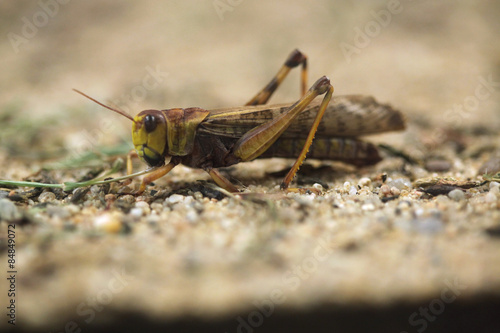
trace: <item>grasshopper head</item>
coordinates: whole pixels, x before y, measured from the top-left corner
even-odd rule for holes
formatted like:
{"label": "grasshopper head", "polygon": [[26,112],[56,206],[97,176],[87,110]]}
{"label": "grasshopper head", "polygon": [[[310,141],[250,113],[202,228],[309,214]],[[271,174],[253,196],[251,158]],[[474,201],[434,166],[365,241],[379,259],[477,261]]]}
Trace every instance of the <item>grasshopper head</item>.
{"label": "grasshopper head", "polygon": [[163,166],[166,158],[170,156],[186,156],[192,152],[194,145],[197,126],[208,116],[210,112],[203,109],[197,108],[158,110],[145,110],[141,112],[134,118],[128,114],[118,109],[112,108],[77,90],[73,89],[76,92],[102,106],[127,118],[133,122],[132,131],[133,143],[137,152],[139,157],[151,167]]}
{"label": "grasshopper head", "polygon": [[162,166],[164,163],[167,156],[167,126],[164,114],[160,111],[156,110],[145,110],[141,112],[134,118],[125,112],[111,107],[104,104],[78,90],[72,89],[76,92],[102,106],[127,118],[133,122],[132,131],[133,143],[140,158],[150,166]]}
{"label": "grasshopper head", "polygon": [[164,164],[167,151],[166,152],[167,140],[167,126],[165,118],[161,111],[155,110],[144,110],[137,115],[133,120],[132,133],[133,144],[140,158],[150,166],[160,166]]}

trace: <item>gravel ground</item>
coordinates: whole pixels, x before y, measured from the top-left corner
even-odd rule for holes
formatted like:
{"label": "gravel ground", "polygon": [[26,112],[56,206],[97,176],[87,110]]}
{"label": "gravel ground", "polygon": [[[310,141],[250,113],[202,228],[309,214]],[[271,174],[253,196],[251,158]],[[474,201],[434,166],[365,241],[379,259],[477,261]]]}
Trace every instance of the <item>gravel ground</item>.
{"label": "gravel ground", "polygon": [[[274,158],[241,164],[223,170],[243,191],[232,196],[215,189],[205,172],[180,166],[148,188],[143,196],[130,195],[140,183],[93,186],[71,191],[0,187],[1,252],[5,275],[8,279],[8,225],[15,225],[16,259],[15,298],[7,295],[12,282],[0,284],[4,310],[13,298],[16,303],[16,326],[0,320],[0,330],[26,332],[140,332],[158,330],[220,332],[328,331],[417,332],[499,332],[500,292],[500,177],[485,177],[500,172],[499,104],[498,5],[491,3],[403,1],[385,23],[379,16],[390,12],[391,2],[377,1],[337,4],[325,0],[306,6],[301,1],[275,1],[259,5],[248,2],[172,2],[166,5],[155,2],[72,2],[59,6],[56,14],[28,36],[23,25],[48,9],[28,1],[0,5],[4,35],[14,33],[26,39],[21,45],[4,38],[0,51],[6,65],[0,80],[0,179],[58,183],[87,180],[112,167],[130,146],[129,123],[70,92],[73,87],[134,114],[140,109],[195,106],[211,108],[241,104],[265,84],[293,48],[299,47],[309,55],[310,82],[324,74],[330,76],[337,94],[370,94],[404,112],[409,126],[405,132],[366,138],[373,142],[390,146],[381,150],[384,160],[375,166],[357,169],[340,163],[307,160],[293,184],[309,190],[299,194],[280,191],[278,185],[293,161]],[[298,73],[292,73],[272,102],[297,99]],[[381,29],[363,42],[356,32],[372,25]],[[154,76],[158,85],[146,90],[144,82]],[[346,56],[345,44],[355,45],[358,51]],[[101,152],[90,160],[88,151]],[[104,148],[114,147],[114,153],[106,154]],[[114,176],[125,174],[122,167]]]}

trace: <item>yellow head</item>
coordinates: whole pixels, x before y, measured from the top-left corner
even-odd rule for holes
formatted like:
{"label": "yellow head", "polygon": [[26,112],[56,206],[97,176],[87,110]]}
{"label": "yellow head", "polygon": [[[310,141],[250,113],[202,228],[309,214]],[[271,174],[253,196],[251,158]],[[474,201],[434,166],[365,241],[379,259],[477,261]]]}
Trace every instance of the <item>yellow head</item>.
{"label": "yellow head", "polygon": [[102,106],[127,118],[133,122],[132,133],[134,146],[140,158],[151,166],[160,166],[164,164],[167,153],[165,149],[167,138],[167,130],[165,118],[162,112],[157,110],[146,110],[141,112],[134,118],[125,112],[108,106],[81,92],[75,89],[72,89],[76,92]]}
{"label": "yellow head", "polygon": [[137,115],[133,120],[132,131],[132,137],[134,146],[140,158],[150,166],[154,167],[163,165],[168,152],[166,151],[167,141],[167,124],[163,113],[158,110],[144,110]]}
{"label": "yellow head", "polygon": [[197,108],[158,110],[145,110],[141,112],[134,118],[128,114],[120,110],[112,108],[98,101],[75,89],[73,90],[100,105],[129,119],[133,122],[132,131],[133,143],[139,157],[151,167],[156,167],[164,165],[166,158],[170,156],[185,156],[191,153],[195,142],[196,130],[199,124],[208,116],[210,112],[203,109]]}

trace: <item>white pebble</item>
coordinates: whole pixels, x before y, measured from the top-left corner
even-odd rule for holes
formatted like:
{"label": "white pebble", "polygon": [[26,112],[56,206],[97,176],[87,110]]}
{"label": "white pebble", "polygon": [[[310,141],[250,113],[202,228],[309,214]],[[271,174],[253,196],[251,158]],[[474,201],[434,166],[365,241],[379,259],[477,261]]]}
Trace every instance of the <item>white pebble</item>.
{"label": "white pebble", "polygon": [[500,186],[500,183],[495,181],[493,181],[489,183],[489,187],[491,191],[492,188],[497,188],[497,190]]}
{"label": "white pebble", "polygon": [[415,219],[410,222],[413,228],[418,232],[424,234],[433,234],[438,233],[443,231],[444,227],[443,223],[440,218],[436,217],[426,217],[428,218],[419,219]]}
{"label": "white pebble", "polygon": [[389,186],[385,184],[380,187],[380,192],[382,195],[383,196],[387,196],[391,194],[391,190]]}
{"label": "white pebble", "polygon": [[357,190],[356,187],[352,186],[351,186],[349,190],[349,195],[355,195],[357,194]]}
{"label": "white pebble", "polygon": [[425,211],[423,210],[425,209],[423,209],[419,207],[420,208],[416,208],[414,211],[415,216],[420,217],[422,217],[423,216]]}
{"label": "white pebble", "polygon": [[397,207],[403,210],[408,210],[412,205],[410,201],[406,200],[403,200],[398,203]]}
{"label": "white pebble", "polygon": [[188,210],[185,216],[188,221],[193,224],[196,224],[198,221],[199,220],[198,215],[194,209],[190,209],[192,210]]}
{"label": "white pebble", "polygon": [[136,210],[137,209],[141,209],[143,213],[143,215],[148,215],[151,211],[150,207],[148,203],[144,201],[139,201],[135,203]]}
{"label": "white pebble", "polygon": [[178,203],[184,200],[185,197],[181,195],[177,194],[174,194],[172,195],[165,200],[169,203]]}
{"label": "white pebble", "polygon": [[494,194],[494,195],[498,196],[500,192],[500,188],[497,186],[493,186],[495,187],[490,187],[490,188],[489,192]]}
{"label": "white pebble", "polygon": [[149,204],[147,202],[143,201],[139,201],[135,203],[135,206],[139,208],[149,208]]}
{"label": "white pebble", "polygon": [[438,195],[435,200],[436,200],[436,203],[443,205],[448,205],[449,203],[450,198],[444,195]]}
{"label": "white pebble", "polygon": [[131,216],[136,217],[141,217],[143,214],[143,209],[139,207],[134,207],[136,208],[132,208],[129,213],[130,213]]}
{"label": "white pebble", "polygon": [[323,187],[322,185],[318,183],[314,183],[312,187],[315,189],[320,190],[318,191],[323,191]]}
{"label": "white pebble", "polygon": [[7,199],[0,199],[0,220],[4,220],[9,221],[14,220],[20,218],[20,214],[15,204],[11,201]]}
{"label": "white pebble", "polygon": [[62,219],[68,219],[71,215],[70,211],[65,207],[67,206],[55,206],[52,205],[48,206],[46,211],[49,216],[58,217]]}
{"label": "white pebble", "polygon": [[366,203],[362,205],[361,209],[367,211],[371,211],[375,210],[375,205],[372,203]]}
{"label": "white pebble", "polygon": [[153,213],[149,215],[146,219],[146,222],[151,225],[156,225],[160,221],[160,217],[155,213],[153,211]]}
{"label": "white pebble", "polygon": [[56,197],[54,193],[50,192],[44,192],[40,194],[38,198],[39,202],[43,203],[44,202],[51,202],[56,200]]}
{"label": "white pebble", "polygon": [[163,208],[163,205],[157,202],[153,202],[155,203],[152,203],[150,207],[154,212],[158,213],[162,212]]}
{"label": "white pebble", "polygon": [[371,183],[371,179],[367,177],[364,177],[359,180],[358,185],[362,187],[367,186],[369,186]]}
{"label": "white pebble", "polygon": [[460,201],[464,199],[465,198],[465,194],[462,190],[458,189],[454,189],[448,193],[448,197],[453,200],[456,201]]}
{"label": "white pebble", "polygon": [[395,187],[399,189],[400,190],[411,188],[411,182],[407,179],[401,178],[397,178],[392,181],[388,182],[391,187]]}
{"label": "white pebble", "polygon": [[488,192],[484,197],[484,201],[487,203],[493,203],[497,201],[497,199],[496,195],[490,192]]}
{"label": "white pebble", "polygon": [[398,188],[393,186],[394,187],[391,187],[390,191],[392,195],[396,196],[400,195],[401,192],[399,188],[398,190]]}

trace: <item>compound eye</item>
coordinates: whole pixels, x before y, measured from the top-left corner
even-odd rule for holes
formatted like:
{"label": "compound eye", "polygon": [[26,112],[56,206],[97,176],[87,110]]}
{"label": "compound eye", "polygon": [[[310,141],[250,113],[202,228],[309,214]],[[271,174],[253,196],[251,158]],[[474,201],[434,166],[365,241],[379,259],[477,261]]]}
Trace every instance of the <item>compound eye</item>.
{"label": "compound eye", "polygon": [[156,119],[155,116],[151,115],[146,115],[144,119],[144,123],[145,129],[147,132],[151,132],[154,131],[157,125]]}

